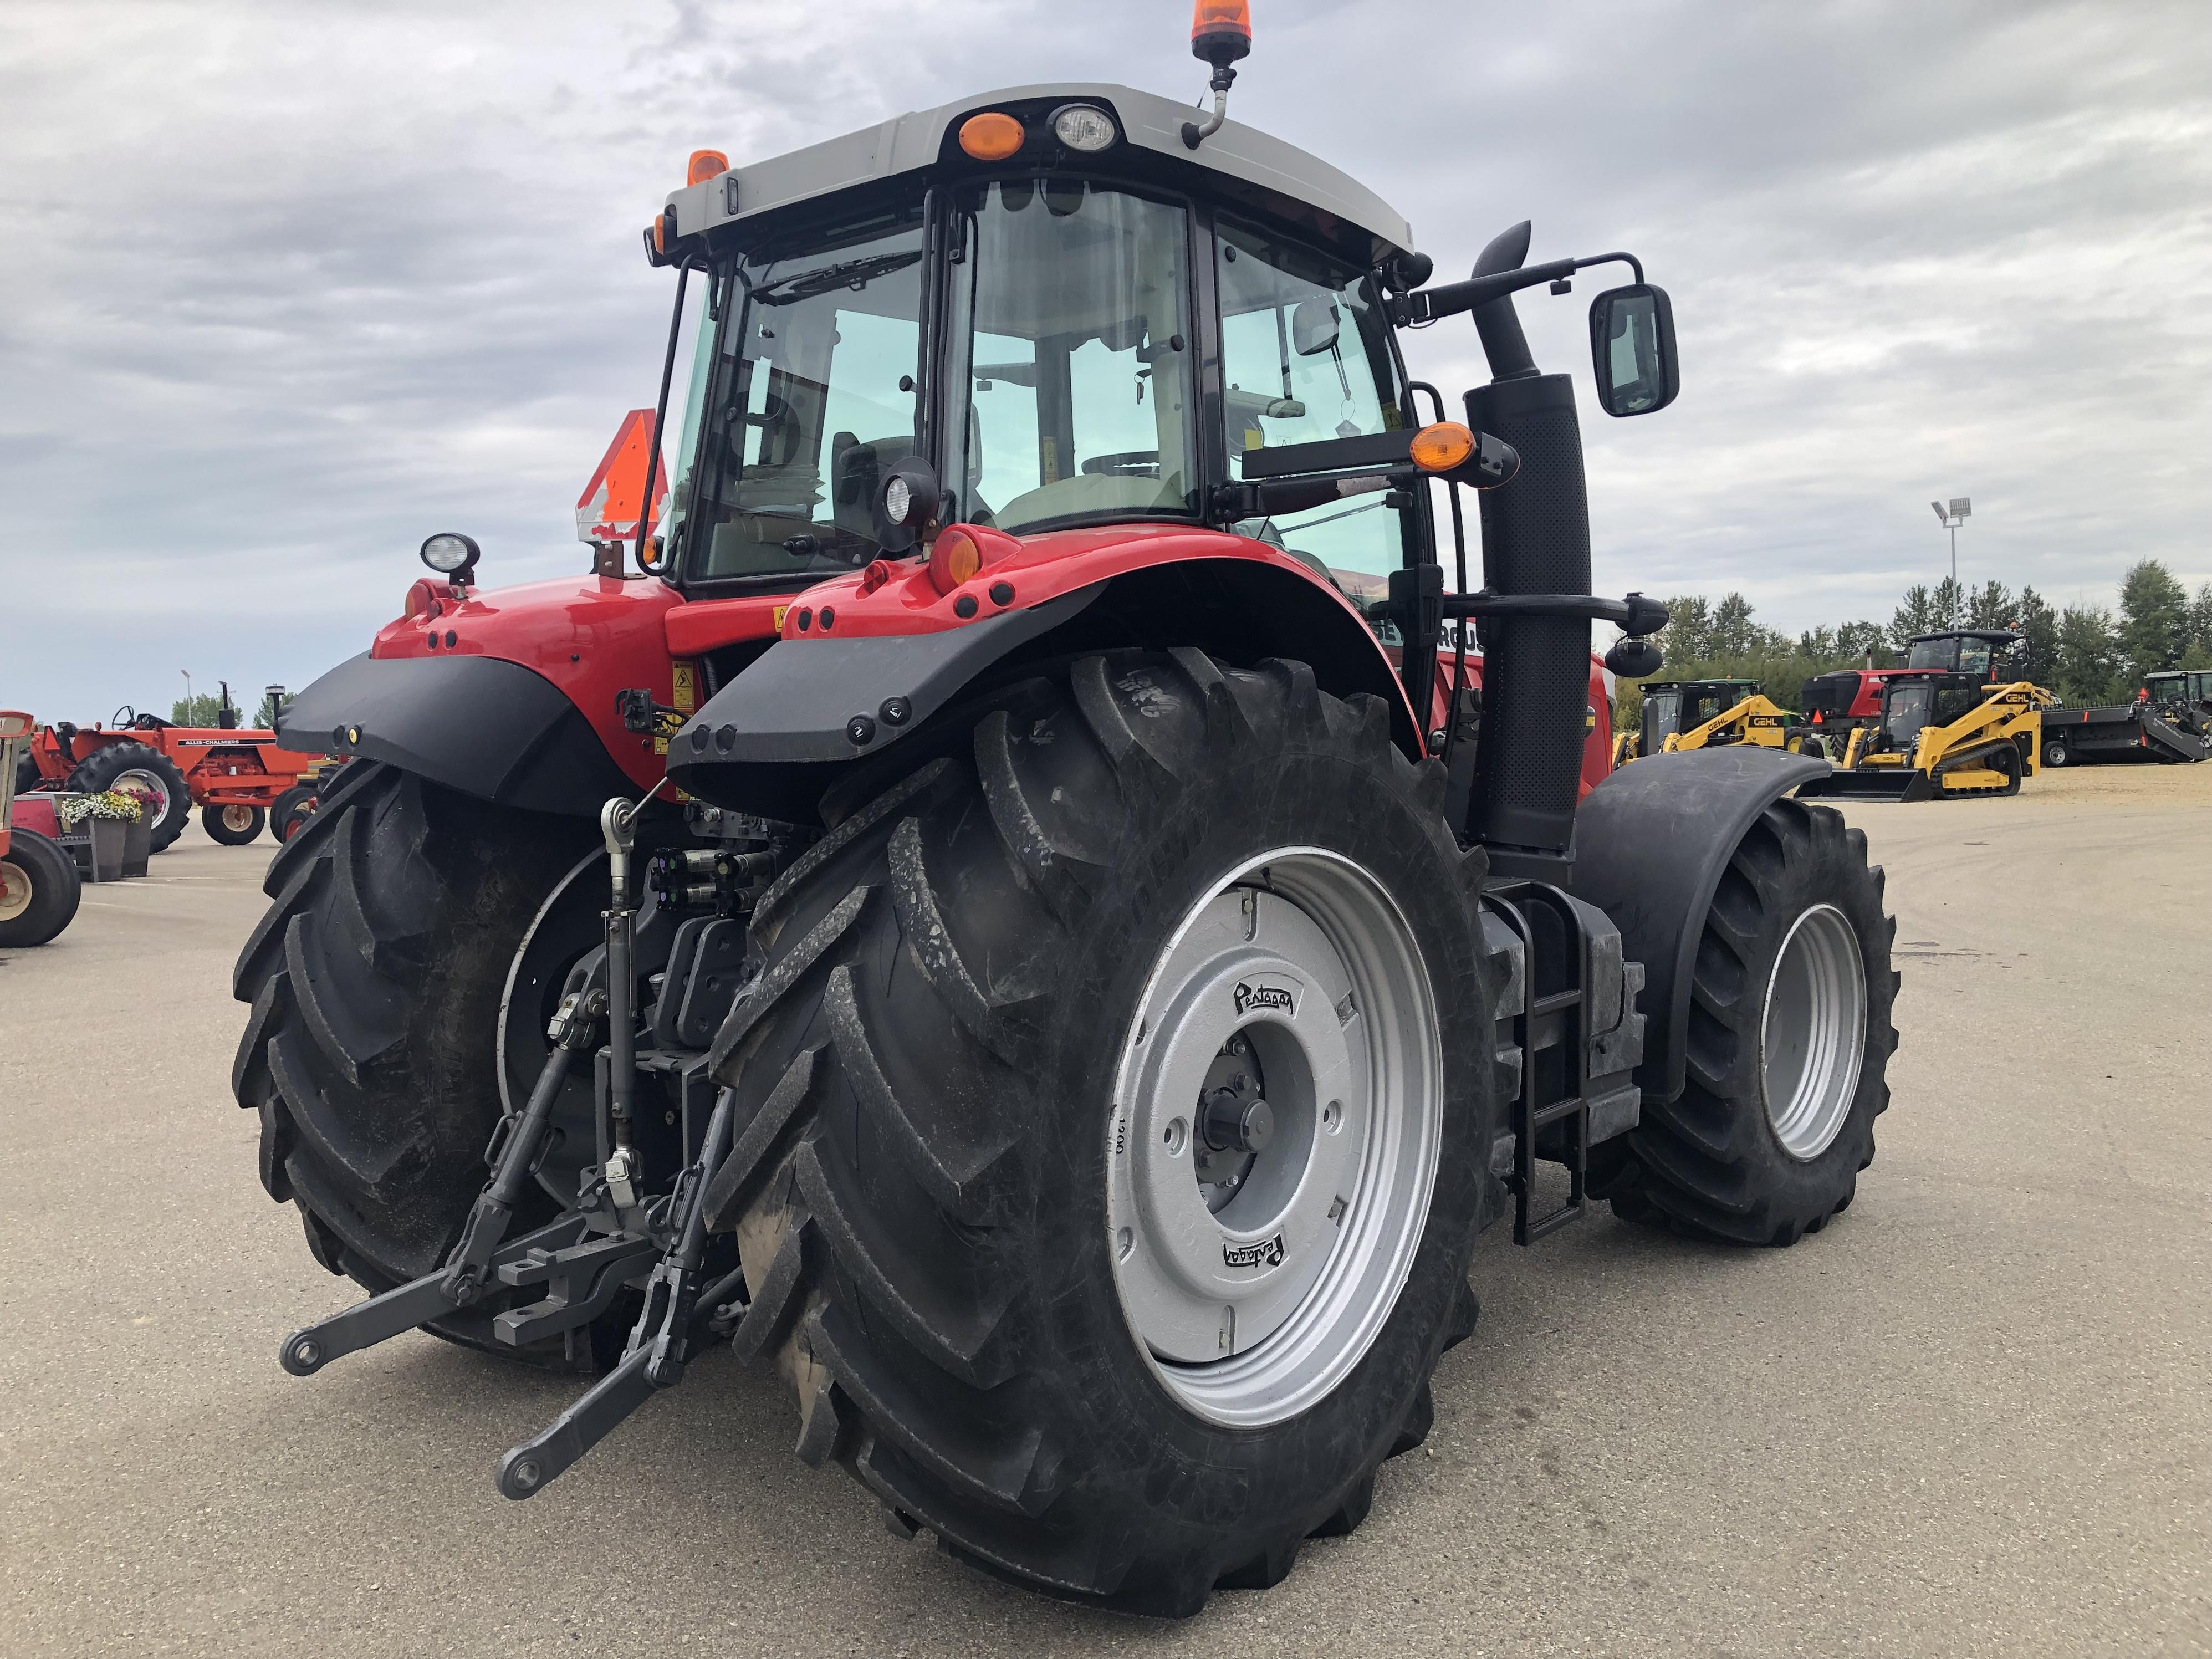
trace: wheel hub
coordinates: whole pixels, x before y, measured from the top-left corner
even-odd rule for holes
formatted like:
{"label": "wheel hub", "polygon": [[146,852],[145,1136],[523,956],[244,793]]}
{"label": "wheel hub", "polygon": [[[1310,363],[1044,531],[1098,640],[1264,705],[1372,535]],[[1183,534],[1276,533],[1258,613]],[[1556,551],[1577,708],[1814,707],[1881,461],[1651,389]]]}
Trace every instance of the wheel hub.
{"label": "wheel hub", "polygon": [[12,861],[0,860],[0,921],[11,921],[23,914],[29,907],[33,896],[33,884],[27,872]]}
{"label": "wheel hub", "polygon": [[1798,917],[1784,940],[1771,975],[1761,1025],[1761,1088],[1771,1124],[1785,1152],[1802,1162],[1824,1153],[1840,1132],[1856,1095],[1863,1059],[1867,1010],[1863,963],[1856,932],[1835,905],[1812,906]]}
{"label": "wheel hub", "polygon": [[120,791],[147,798],[147,817],[149,823],[159,823],[169,811],[170,799],[167,786],[156,775],[144,769],[132,769],[121,773],[106,786],[110,791]]}
{"label": "wheel hub", "polygon": [[1441,1133],[1441,1060],[1429,984],[1404,917],[1372,878],[1336,854],[1291,848],[1233,872],[1190,911],[1157,963],[1118,1070],[1109,1152],[1109,1214],[1116,1286],[1133,1333],[1169,1389],[1198,1413],[1224,1423],[1261,1424],[1295,1414],[1330,1390],[1380,1330],[1419,1243]]}

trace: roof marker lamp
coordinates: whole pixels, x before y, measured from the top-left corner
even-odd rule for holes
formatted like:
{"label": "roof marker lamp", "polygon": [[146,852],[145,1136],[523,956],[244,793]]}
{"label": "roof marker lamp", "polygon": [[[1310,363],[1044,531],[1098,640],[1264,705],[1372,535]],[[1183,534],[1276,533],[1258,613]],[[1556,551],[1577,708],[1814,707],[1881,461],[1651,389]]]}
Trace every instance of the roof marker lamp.
{"label": "roof marker lamp", "polygon": [[480,549],[471,537],[455,532],[438,532],[427,538],[418,552],[422,562],[430,569],[459,584],[465,584],[480,558]]}
{"label": "roof marker lamp", "polygon": [[1006,161],[1020,150],[1027,136],[1020,121],[1001,112],[989,112],[969,118],[959,128],[958,141],[962,151],[974,160],[992,162]]}

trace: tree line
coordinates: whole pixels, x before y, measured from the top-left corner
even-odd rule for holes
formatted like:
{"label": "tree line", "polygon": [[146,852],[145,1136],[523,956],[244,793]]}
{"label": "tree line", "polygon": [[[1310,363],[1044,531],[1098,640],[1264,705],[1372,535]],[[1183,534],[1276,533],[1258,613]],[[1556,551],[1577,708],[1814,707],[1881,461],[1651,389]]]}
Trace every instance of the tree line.
{"label": "tree line", "polygon": [[[2156,559],[2143,559],[2128,570],[2120,587],[2116,610],[2088,604],[2055,608],[2030,586],[2015,592],[1999,580],[1965,586],[1951,579],[1906,589],[1889,623],[1852,621],[1790,635],[1756,622],[1753,605],[1738,592],[1711,603],[1704,594],[1667,599],[1671,622],[1656,637],[1666,656],[1657,680],[1749,679],[1783,708],[1802,709],[1802,684],[1815,675],[1840,669],[1894,666],[1913,636],[1963,627],[2006,628],[2021,631],[2027,644],[2025,675],[2073,704],[2130,701],[2144,674],[2174,668],[2212,668],[2212,583],[2200,586],[2192,599],[2180,581]],[[1626,730],[1640,725],[1641,683],[1620,683],[1615,722]]]}

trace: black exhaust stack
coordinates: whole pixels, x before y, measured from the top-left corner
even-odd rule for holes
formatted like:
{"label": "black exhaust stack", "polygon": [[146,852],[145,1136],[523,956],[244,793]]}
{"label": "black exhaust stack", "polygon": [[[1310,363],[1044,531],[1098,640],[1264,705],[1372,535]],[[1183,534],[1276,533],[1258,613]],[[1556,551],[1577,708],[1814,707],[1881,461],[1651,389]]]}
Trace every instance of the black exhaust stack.
{"label": "black exhaust stack", "polygon": [[[1590,672],[1589,617],[1494,614],[1482,619],[1484,714],[1465,836],[1487,844],[1494,874],[1565,882],[1571,872]],[[1590,537],[1582,446],[1571,377],[1538,372],[1509,295],[1473,313],[1494,379],[1465,395],[1468,425],[1502,439],[1519,452],[1520,471],[1510,483],[1482,493],[1480,512],[1484,586],[1493,595],[1590,593]],[[1532,228],[1525,221],[1493,239],[1474,265],[1475,277],[1517,270],[1525,263]]]}

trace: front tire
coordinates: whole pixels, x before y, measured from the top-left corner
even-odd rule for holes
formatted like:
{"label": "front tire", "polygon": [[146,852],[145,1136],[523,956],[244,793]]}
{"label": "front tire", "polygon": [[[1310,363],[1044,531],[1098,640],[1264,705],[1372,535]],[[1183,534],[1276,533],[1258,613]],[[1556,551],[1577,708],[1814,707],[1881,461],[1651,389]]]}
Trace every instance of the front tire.
{"label": "front tire", "polygon": [[64,848],[40,832],[17,828],[11,832],[8,852],[0,857],[0,948],[27,947],[46,944],[64,931],[78,911],[82,880],[71,855]]}
{"label": "front tire", "polygon": [[2046,767],[2061,768],[2069,763],[2071,757],[2068,746],[2063,740],[2052,740],[2045,744],[2044,754],[2044,763]]}
{"label": "front tire", "polygon": [[253,1007],[234,1065],[234,1094],[261,1119],[259,1175],[272,1200],[298,1205],[312,1254],[322,1266],[377,1291],[428,1271],[444,1260],[486,1175],[483,1151],[501,1109],[495,1048],[508,965],[539,904],[592,836],[586,822],[496,808],[382,763],[349,765],[316,813],[272,859],[264,887],[275,902],[245,946],[234,973],[234,994]]}
{"label": "front tire", "polygon": [[201,816],[202,827],[212,840],[225,846],[247,845],[260,835],[268,815],[260,806],[210,804],[203,809]]}
{"label": "front tire", "polygon": [[1589,1188],[1625,1218],[1705,1240],[1784,1247],[1822,1226],[1852,1201],[1857,1175],[1875,1156],[1874,1119],[1889,1103],[1885,1066],[1897,1043],[1890,1014],[1898,978],[1889,963],[1895,923],[1882,912],[1883,872],[1868,864],[1866,837],[1832,809],[1784,798],[1767,805],[1735,848],[1704,921],[1693,971],[1684,1091],[1671,1103],[1645,1103],[1638,1128],[1591,1149]]}
{"label": "front tire", "polygon": [[110,744],[100,748],[74,769],[66,786],[71,793],[94,793],[122,787],[149,800],[150,850],[157,854],[173,843],[189,823],[191,809],[189,788],[181,769],[168,757],[149,745],[134,740]]}
{"label": "front tire", "polygon": [[[1249,674],[1181,652],[1079,659],[1061,681],[1029,681],[915,738],[908,774],[838,821],[761,902],[752,945],[760,975],[716,1042],[716,1076],[737,1091],[735,1148],[708,1194],[713,1224],[736,1232],[753,1304],[733,1340],[742,1352],[772,1353],[800,1395],[802,1457],[840,1460],[881,1499],[898,1530],[926,1527],[970,1565],[1052,1594],[1151,1613],[1194,1613],[1217,1584],[1272,1584],[1316,1531],[1348,1531],[1365,1516],[1378,1463],[1426,1435],[1436,1358],[1474,1323],[1466,1261],[1491,1192],[1486,1152],[1503,1121],[1491,1024],[1505,966],[1484,951],[1476,911],[1482,856],[1462,854],[1440,817],[1443,771],[1397,753],[1380,700],[1325,696],[1304,665],[1272,662]],[[1227,1073],[1263,1071],[1279,1142],[1255,1137],[1248,1094]],[[1177,1228],[1188,1249],[1139,1285],[1127,1270],[1132,1252],[1172,1254]],[[1200,1088],[1237,1124],[1208,1142]],[[1301,1061],[1334,1045],[1364,1056],[1336,1070]],[[1377,1155],[1337,1158],[1330,1135]]]}

